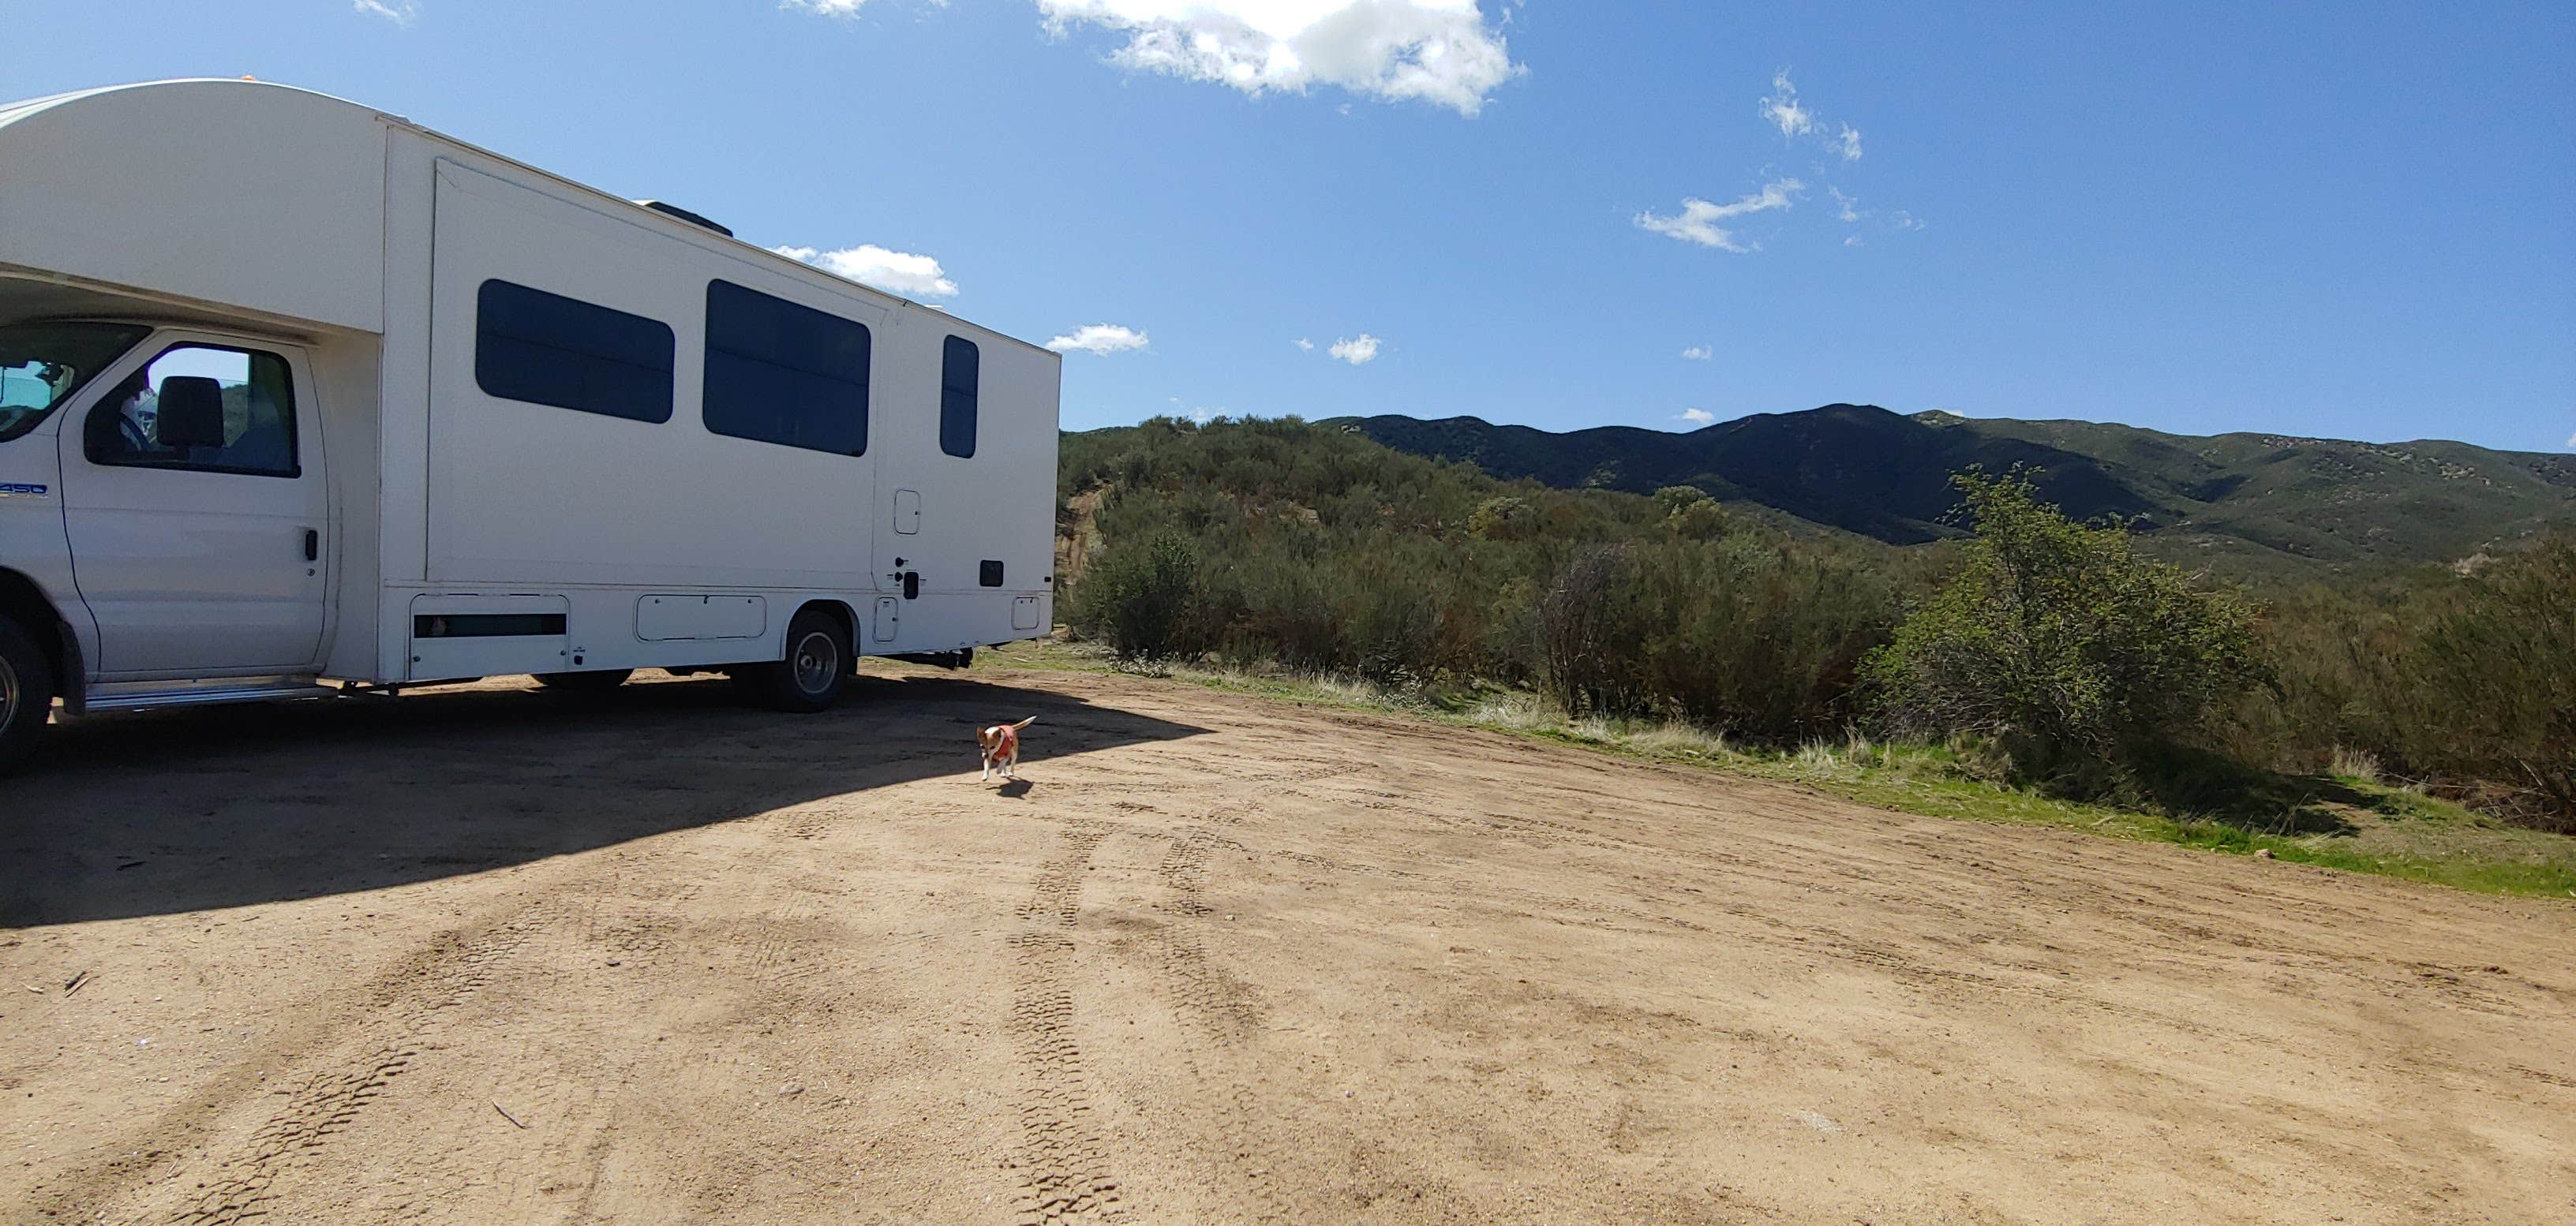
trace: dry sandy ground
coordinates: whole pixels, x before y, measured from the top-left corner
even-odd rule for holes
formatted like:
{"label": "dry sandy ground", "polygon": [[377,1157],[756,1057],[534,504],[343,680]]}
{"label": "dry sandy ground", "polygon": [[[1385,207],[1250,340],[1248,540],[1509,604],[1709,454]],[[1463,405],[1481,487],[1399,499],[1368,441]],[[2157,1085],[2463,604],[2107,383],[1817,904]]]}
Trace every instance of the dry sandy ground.
{"label": "dry sandy ground", "polygon": [[[181,713],[65,728],[47,767],[0,790],[0,1221],[148,1223],[1244,1223],[2576,1222],[2576,905],[2506,901],[2167,847],[1891,815],[1788,789],[1479,734],[1116,678],[1028,673],[975,681],[906,674],[819,718],[736,710],[716,682],[652,681],[594,703],[499,683],[360,707]],[[1035,713],[1023,787],[977,783],[968,725]]]}

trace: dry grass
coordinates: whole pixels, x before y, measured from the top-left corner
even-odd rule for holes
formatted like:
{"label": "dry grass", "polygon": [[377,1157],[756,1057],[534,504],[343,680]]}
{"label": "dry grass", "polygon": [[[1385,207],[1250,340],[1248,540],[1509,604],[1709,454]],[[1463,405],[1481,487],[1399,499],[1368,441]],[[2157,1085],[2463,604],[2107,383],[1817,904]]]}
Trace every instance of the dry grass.
{"label": "dry grass", "polygon": [[2382,765],[2376,756],[2366,751],[2337,746],[2332,755],[2328,772],[2337,778],[2371,784],[2382,783]]}

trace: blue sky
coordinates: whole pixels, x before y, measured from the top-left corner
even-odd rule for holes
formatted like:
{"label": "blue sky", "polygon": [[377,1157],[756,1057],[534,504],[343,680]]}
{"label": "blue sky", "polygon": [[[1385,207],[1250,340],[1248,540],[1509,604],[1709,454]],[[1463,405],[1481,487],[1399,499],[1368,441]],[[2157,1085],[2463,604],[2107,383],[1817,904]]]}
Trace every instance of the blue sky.
{"label": "blue sky", "polygon": [[2527,450],[2576,449],[2576,5],[1754,5],[1436,0],[528,0],[7,0],[6,97],[163,76],[248,74],[354,98],[612,191],[684,203],[763,245],[799,248],[1018,336],[1069,339],[1063,414],[1074,429],[1167,412],[1472,415],[1557,429],[1615,423],[1664,428],[1844,400],[1982,416],[2083,417],[2192,433],[2250,430],[2387,440],[2440,436]]}

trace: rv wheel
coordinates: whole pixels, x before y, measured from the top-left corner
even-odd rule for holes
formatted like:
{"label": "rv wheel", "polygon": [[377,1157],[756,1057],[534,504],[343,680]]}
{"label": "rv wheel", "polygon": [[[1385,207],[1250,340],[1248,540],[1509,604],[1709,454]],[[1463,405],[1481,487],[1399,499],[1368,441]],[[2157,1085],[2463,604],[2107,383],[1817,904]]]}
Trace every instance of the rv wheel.
{"label": "rv wheel", "polygon": [[33,640],[15,622],[0,617],[0,773],[6,773],[26,760],[49,720],[53,695],[52,668]]}
{"label": "rv wheel", "polygon": [[621,687],[629,678],[632,670],[592,670],[582,671],[535,674],[534,679],[540,687],[553,691],[573,693],[601,693]]}
{"label": "rv wheel", "polygon": [[737,671],[737,679],[759,701],[778,710],[807,713],[823,711],[837,702],[853,663],[847,634],[837,620],[816,608],[799,612],[788,628],[784,660]]}

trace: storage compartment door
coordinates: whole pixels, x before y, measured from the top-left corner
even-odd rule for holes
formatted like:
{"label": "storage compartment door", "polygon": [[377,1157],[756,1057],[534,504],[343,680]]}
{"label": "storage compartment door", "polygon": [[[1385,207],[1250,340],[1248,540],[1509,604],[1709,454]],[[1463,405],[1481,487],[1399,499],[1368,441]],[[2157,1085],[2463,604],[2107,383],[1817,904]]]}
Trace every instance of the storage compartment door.
{"label": "storage compartment door", "polygon": [[638,599],[637,636],[644,641],[756,639],[766,632],[765,600],[760,596],[653,594]]}
{"label": "storage compartment door", "polygon": [[569,600],[561,596],[513,595],[425,594],[415,597],[410,606],[409,681],[432,681],[569,670],[574,667],[567,630]]}

